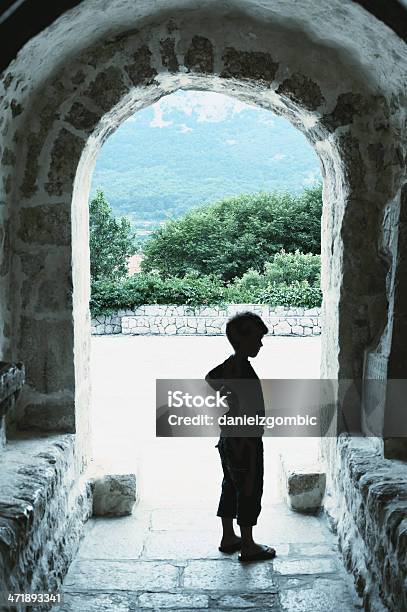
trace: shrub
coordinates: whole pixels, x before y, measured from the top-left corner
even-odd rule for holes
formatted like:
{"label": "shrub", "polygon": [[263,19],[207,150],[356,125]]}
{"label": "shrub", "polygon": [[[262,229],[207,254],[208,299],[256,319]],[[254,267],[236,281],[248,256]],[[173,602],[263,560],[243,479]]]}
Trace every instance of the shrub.
{"label": "shrub", "polygon": [[186,304],[193,306],[224,303],[225,299],[226,289],[218,278],[206,276],[198,276],[194,273],[189,274],[183,278],[175,277],[168,277],[164,279],[157,273],[140,273],[121,280],[101,280],[92,282],[90,306],[92,315],[105,314],[111,313],[119,309],[130,308],[143,304],[175,304],[179,305]]}
{"label": "shrub", "polygon": [[306,279],[303,281],[295,281],[290,284],[280,283],[273,283],[269,284],[265,291],[260,296],[260,302],[275,306],[288,306],[312,308],[320,306],[322,302],[322,293],[320,288],[311,286]]}
{"label": "shrub", "polygon": [[173,304],[178,305],[187,304],[192,306],[207,305],[219,305],[229,303],[264,303],[272,305],[315,307],[321,305],[322,295],[319,287],[312,287],[307,280],[290,283],[270,283],[264,286],[256,282],[261,278],[264,283],[264,277],[251,271],[246,278],[239,279],[225,286],[218,278],[206,276],[199,277],[195,274],[190,274],[184,278],[174,277],[163,278],[158,274],[150,274],[140,273],[126,279],[93,281],[90,305],[92,315],[109,314],[121,309],[132,308],[144,304]]}
{"label": "shrub", "polygon": [[265,272],[264,274],[267,284],[276,283],[283,283],[288,284],[296,282],[308,281],[311,286],[320,286],[320,255],[309,253],[305,254],[297,250],[293,253],[288,253],[282,250],[275,254],[271,261],[265,264]]}

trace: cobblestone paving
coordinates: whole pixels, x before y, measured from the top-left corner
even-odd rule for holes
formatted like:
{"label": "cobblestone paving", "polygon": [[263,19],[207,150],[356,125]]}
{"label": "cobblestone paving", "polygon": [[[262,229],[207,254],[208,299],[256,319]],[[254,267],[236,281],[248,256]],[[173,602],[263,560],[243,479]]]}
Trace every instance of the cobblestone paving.
{"label": "cobblestone paving", "polygon": [[213,511],[202,508],[151,507],[142,504],[136,507],[131,517],[92,519],[88,522],[84,540],[64,582],[65,603],[57,609],[61,612],[96,612],[109,611],[116,612],[164,610],[188,611],[193,610],[234,610],[296,612],[349,612],[360,608],[354,592],[351,580],[343,568],[334,538],[321,518],[293,513],[283,503],[266,506],[263,510],[255,534],[256,540],[275,546],[278,555],[276,560],[242,564],[238,561],[237,554],[229,555],[218,552],[219,522]]}

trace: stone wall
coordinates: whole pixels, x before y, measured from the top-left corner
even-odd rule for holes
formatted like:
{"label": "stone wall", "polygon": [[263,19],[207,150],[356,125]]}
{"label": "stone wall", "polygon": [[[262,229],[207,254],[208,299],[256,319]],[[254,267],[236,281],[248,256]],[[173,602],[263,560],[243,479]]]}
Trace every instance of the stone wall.
{"label": "stone wall", "polygon": [[325,508],[338,534],[339,543],[347,569],[353,574],[358,592],[364,599],[364,609],[377,611],[388,610],[407,610],[406,572],[407,568],[407,471],[405,462],[384,459],[374,439],[364,438],[350,438],[341,436],[337,443],[336,466],[341,478],[337,479],[338,495],[326,497]]}
{"label": "stone wall", "polygon": [[183,305],[142,305],[133,309],[119,311],[115,314],[95,317],[92,321],[92,334],[98,335],[113,334],[140,335],[224,335],[227,320],[236,313],[249,310],[260,315],[268,327],[272,335],[308,336],[321,334],[322,319],[321,308],[289,308],[255,304],[232,304],[224,307],[218,306],[206,306],[194,307]]}
{"label": "stone wall", "polygon": [[84,523],[91,514],[92,500],[90,485],[83,479],[78,479],[75,469],[74,452],[75,435],[62,435],[30,437],[26,435],[8,442],[1,457],[0,488],[0,590],[14,592],[42,592],[59,590],[65,574],[78,546]]}
{"label": "stone wall", "polygon": [[17,432],[13,426],[13,418],[24,382],[25,368],[21,362],[13,363],[0,362],[0,592],[21,592],[29,591],[40,592],[58,591],[71,560],[76,551],[83,529],[83,525],[90,514],[92,506],[92,494],[90,485],[84,477],[78,477],[74,435],[50,435],[39,432]]}

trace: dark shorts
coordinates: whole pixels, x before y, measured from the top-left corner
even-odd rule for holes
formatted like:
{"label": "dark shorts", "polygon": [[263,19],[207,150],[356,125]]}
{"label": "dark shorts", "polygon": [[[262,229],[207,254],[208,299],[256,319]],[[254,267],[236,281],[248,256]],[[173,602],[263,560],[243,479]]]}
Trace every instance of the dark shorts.
{"label": "dark shorts", "polygon": [[217,516],[225,518],[237,518],[238,525],[249,526],[255,525],[261,510],[261,501],[263,490],[264,458],[262,438],[250,438],[251,446],[241,444],[242,438],[220,437],[217,447],[220,455],[223,472],[222,487]]}

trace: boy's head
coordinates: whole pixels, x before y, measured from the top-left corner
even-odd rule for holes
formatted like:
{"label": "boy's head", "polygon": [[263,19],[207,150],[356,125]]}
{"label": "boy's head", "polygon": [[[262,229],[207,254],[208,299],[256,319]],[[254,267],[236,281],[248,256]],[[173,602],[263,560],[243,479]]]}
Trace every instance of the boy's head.
{"label": "boy's head", "polygon": [[268,328],[259,316],[251,312],[244,312],[236,315],[229,320],[226,326],[226,335],[235,350],[249,357],[255,357],[258,353],[262,345],[262,338],[268,332]]}

